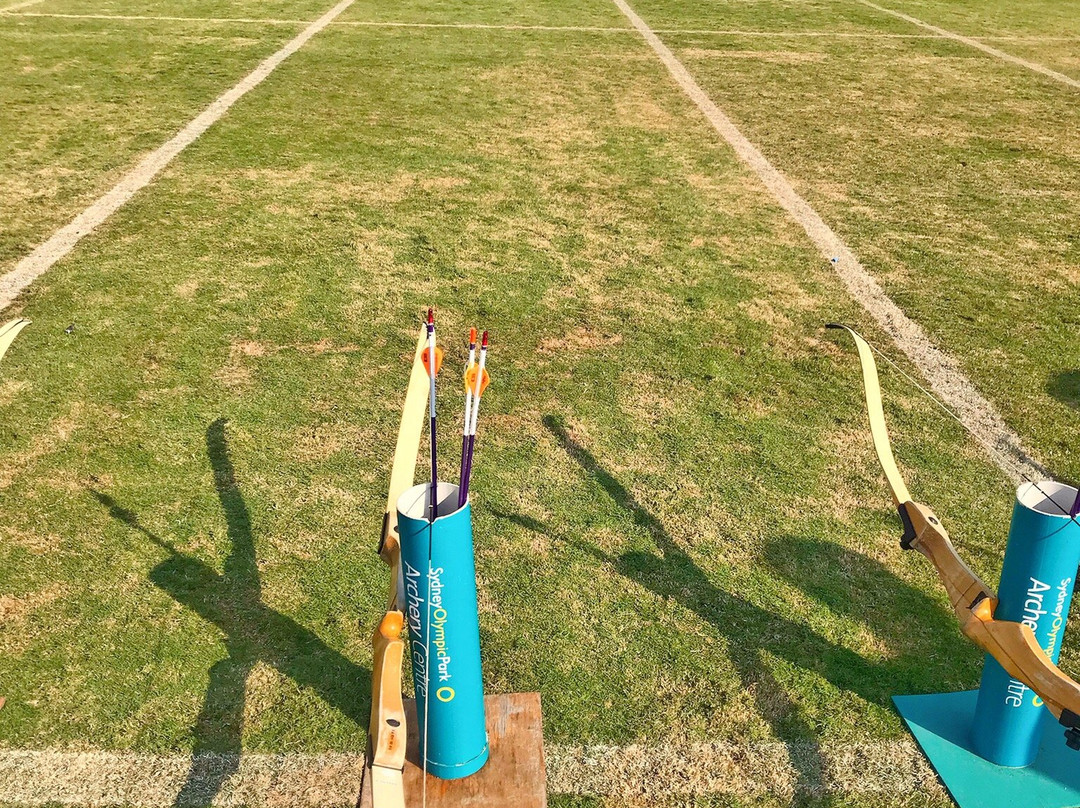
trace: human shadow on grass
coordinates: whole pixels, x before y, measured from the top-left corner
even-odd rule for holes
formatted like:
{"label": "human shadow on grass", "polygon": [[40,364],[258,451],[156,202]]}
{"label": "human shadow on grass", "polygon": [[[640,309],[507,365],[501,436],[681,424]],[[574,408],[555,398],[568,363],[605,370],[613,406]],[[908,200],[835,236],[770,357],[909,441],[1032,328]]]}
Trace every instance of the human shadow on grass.
{"label": "human shadow on grass", "polygon": [[[660,554],[635,550],[615,556],[576,538],[563,538],[623,575],[662,597],[678,602],[713,625],[728,641],[726,650],[746,691],[753,693],[760,713],[777,736],[795,742],[792,764],[796,769],[796,790],[802,793],[821,793],[825,768],[815,738],[817,731],[802,715],[796,695],[788,694],[772,677],[763,654],[769,653],[805,670],[812,670],[834,685],[879,705],[888,705],[892,693],[917,692],[938,687],[942,668],[918,653],[890,661],[871,661],[815,632],[809,626],[774,613],[746,599],[717,587],[668,533],[662,524],[585,448],[576,441],[558,418],[545,416],[543,423],[565,450],[651,538]],[[955,630],[938,605],[923,594],[902,583],[874,561],[829,544],[803,548],[808,567],[794,570],[788,564],[777,563],[785,545],[797,540],[787,537],[772,544],[766,556],[789,581],[812,597],[822,594],[812,583],[817,575],[835,565],[858,568],[858,579],[872,581],[874,587],[902,591],[900,602],[910,607],[907,613],[882,613],[855,591],[829,593],[825,603],[869,624],[870,628],[889,639],[910,644],[910,639],[903,636],[912,613],[923,620],[930,614],[931,631]],[[529,529],[550,534],[538,520],[514,514],[501,515]],[[818,565],[811,550],[833,555],[823,567]]]}
{"label": "human shadow on grass", "polygon": [[1047,384],[1047,392],[1055,398],[1073,409],[1080,409],[1080,370],[1071,370],[1055,374]]}
{"label": "human shadow on grass", "polygon": [[135,513],[118,505],[109,495],[96,491],[91,492],[108,509],[111,516],[138,531],[170,554],[149,573],[151,581],[178,601],[218,627],[223,634],[227,657],[211,666],[207,690],[195,724],[192,765],[174,804],[175,808],[209,806],[228,778],[239,768],[247,677],[257,663],[264,662],[295,681],[299,686],[312,689],[328,703],[363,727],[370,707],[370,673],[324,643],[315,633],[263,603],[250,515],[236,480],[225,434],[225,420],[219,418],[206,431],[206,445],[219,501],[224,512],[231,549],[220,574],[204,561],[184,553],[143,526]]}

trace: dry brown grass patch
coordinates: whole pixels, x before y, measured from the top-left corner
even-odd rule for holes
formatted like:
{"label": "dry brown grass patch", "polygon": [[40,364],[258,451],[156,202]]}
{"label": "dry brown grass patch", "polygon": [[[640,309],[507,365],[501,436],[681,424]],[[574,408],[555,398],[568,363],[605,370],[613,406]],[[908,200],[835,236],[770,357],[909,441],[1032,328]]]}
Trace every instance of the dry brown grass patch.
{"label": "dry brown grass patch", "polygon": [[61,536],[51,533],[40,533],[35,530],[26,531],[8,526],[0,527],[0,542],[7,546],[18,546],[32,553],[40,555],[53,552],[59,549],[63,541]]}
{"label": "dry brown grass patch", "polygon": [[818,52],[779,50],[731,50],[720,48],[713,49],[701,48],[689,48],[682,51],[685,56],[692,59],[720,58],[743,59],[751,59],[776,64],[800,64],[824,62],[829,58],[829,54]]}
{"label": "dry brown grass patch", "polygon": [[634,126],[659,131],[666,131],[676,128],[678,123],[670,111],[658,103],[652,94],[641,91],[636,92],[618,97],[615,101],[615,114],[621,124]]}
{"label": "dry brown grass patch", "polygon": [[241,392],[251,388],[253,384],[253,375],[251,369],[234,361],[231,361],[220,367],[213,375],[213,379],[232,392]]}
{"label": "dry brown grass patch", "polygon": [[201,284],[199,280],[195,278],[188,278],[188,279],[176,285],[173,290],[178,297],[188,300],[193,300]]}
{"label": "dry brown grass patch", "polygon": [[240,356],[261,357],[276,349],[271,348],[265,343],[252,340],[241,340],[232,342],[230,346],[230,358]]}
{"label": "dry brown grass patch", "polygon": [[542,354],[550,356],[565,352],[580,353],[621,344],[622,336],[618,334],[610,333],[586,325],[582,325],[560,336],[543,339],[538,346],[538,351]]}
{"label": "dry brown grass patch", "polygon": [[323,461],[340,451],[347,442],[355,442],[361,431],[354,427],[338,423],[320,423],[302,427],[296,433],[291,454],[299,461],[306,463]]}
{"label": "dry brown grass patch", "polygon": [[57,582],[41,590],[21,596],[7,595],[0,596],[0,623],[9,623],[21,621],[32,611],[53,601],[60,597],[65,591],[64,587]]}
{"label": "dry brown grass patch", "polygon": [[54,419],[43,432],[35,435],[27,449],[14,455],[0,467],[0,490],[9,487],[17,476],[38,460],[50,454],[69,440],[74,431],[82,424],[84,406],[79,402],[75,402],[67,414]]}
{"label": "dry brown grass patch", "polygon": [[30,382],[22,380],[7,379],[0,383],[0,406],[4,406],[8,405],[21,393],[31,388]]}
{"label": "dry brown grass patch", "polygon": [[260,660],[251,670],[245,683],[245,690],[243,714],[244,725],[253,726],[265,712],[274,706],[277,700],[277,695],[280,691],[282,676],[271,666]]}

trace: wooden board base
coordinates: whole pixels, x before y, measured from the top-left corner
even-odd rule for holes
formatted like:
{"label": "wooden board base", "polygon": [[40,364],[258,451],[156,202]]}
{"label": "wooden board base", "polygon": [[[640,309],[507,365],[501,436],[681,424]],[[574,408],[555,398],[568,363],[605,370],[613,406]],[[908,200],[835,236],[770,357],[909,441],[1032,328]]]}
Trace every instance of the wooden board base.
{"label": "wooden board base", "polygon": [[[512,806],[516,808],[547,808],[540,693],[516,693],[485,696],[485,710],[490,752],[489,760],[478,773],[460,780],[443,780],[429,774],[427,778],[427,805],[431,808],[475,808]],[[419,760],[416,706],[415,700],[405,700],[408,734],[407,757],[404,772],[404,791],[407,806],[420,808],[423,790],[423,774]],[[359,803],[359,808],[372,808],[370,772],[366,766]]]}

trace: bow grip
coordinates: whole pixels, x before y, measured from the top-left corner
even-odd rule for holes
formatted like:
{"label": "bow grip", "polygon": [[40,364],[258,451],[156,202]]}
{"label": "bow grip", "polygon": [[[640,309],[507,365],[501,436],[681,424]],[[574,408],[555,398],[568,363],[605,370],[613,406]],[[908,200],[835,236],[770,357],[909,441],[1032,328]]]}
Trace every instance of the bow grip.
{"label": "bow grip", "polygon": [[900,545],[902,549],[907,550],[913,549],[918,536],[908,510],[908,503],[904,503],[898,506],[898,512],[903,525],[904,531],[900,539]]}

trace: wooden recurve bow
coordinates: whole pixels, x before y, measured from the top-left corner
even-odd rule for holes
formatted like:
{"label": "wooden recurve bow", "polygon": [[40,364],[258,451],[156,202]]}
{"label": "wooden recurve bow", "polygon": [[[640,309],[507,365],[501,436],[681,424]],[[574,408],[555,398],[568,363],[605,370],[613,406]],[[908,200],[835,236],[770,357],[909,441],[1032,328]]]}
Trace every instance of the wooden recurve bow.
{"label": "wooden recurve bow", "polygon": [[421,360],[426,341],[426,330],[422,328],[416,345],[394,456],[378,553],[391,569],[391,582],[386,613],[373,634],[373,661],[372,706],[369,727],[369,752],[371,760],[372,797],[374,808],[404,808],[403,780],[407,734],[402,697],[402,665],[404,642],[401,635],[404,627],[404,598],[396,504],[401,494],[412,485],[428,400],[428,377]]}
{"label": "wooden recurve bow", "polygon": [[904,528],[900,546],[921,552],[934,566],[945,588],[963,633],[977,645],[994,657],[1011,676],[1031,689],[1065,728],[1066,744],[1073,749],[1080,750],[1080,685],[1065,674],[1054,664],[1039,645],[1031,629],[1022,623],[995,619],[994,614],[998,601],[996,593],[976,576],[960,557],[940,521],[929,507],[913,501],[895,461],[886,426],[877,369],[871,346],[861,335],[846,325],[828,324],[832,328],[843,328],[853,337],[859,352],[873,444]]}

